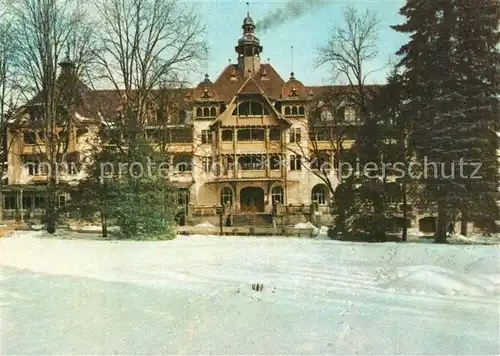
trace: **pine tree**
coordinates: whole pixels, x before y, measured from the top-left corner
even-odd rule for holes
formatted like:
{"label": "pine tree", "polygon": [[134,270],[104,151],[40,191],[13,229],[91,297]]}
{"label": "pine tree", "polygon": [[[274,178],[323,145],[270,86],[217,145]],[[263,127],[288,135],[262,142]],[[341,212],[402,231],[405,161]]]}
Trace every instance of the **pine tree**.
{"label": "pine tree", "polygon": [[[447,225],[453,221],[460,212],[459,208],[472,209],[475,205],[479,214],[484,217],[484,209],[473,201],[480,199],[480,194],[494,200],[491,177],[498,173],[497,165],[492,162],[492,150],[495,145],[491,139],[493,131],[492,122],[495,103],[490,95],[477,106],[471,96],[479,87],[472,83],[480,83],[483,90],[495,96],[496,90],[487,74],[491,72],[497,62],[493,61],[494,46],[476,44],[497,37],[496,26],[490,17],[483,25],[480,13],[471,11],[478,1],[448,0],[428,2],[409,0],[399,12],[408,19],[405,24],[393,27],[398,31],[411,34],[411,40],[397,52],[403,56],[400,64],[405,67],[404,79],[409,97],[409,107],[414,114],[414,131],[412,139],[415,144],[417,156],[424,167],[425,176],[420,180],[429,196],[437,204],[438,218],[436,242],[446,242]],[[460,163],[483,163],[483,171],[488,177],[476,183],[467,175],[473,171],[462,168]],[[495,12],[493,1],[480,1],[486,18]],[[466,32],[471,30],[468,25],[483,32],[484,38],[476,36],[472,39]],[[479,67],[483,72],[477,74]]]}
{"label": "pine tree", "polygon": [[[478,174],[482,179],[469,179],[465,181],[467,197],[461,205],[462,226],[461,233],[466,234],[466,223],[469,219],[484,228],[490,230],[494,228],[495,220],[499,219],[498,203],[499,165],[497,151],[499,146],[498,137],[495,133],[499,131],[498,91],[497,78],[500,61],[500,55],[497,48],[499,40],[498,24],[500,20],[500,13],[497,2],[492,0],[456,0],[455,4],[457,17],[456,48],[457,70],[461,75],[460,91],[465,103],[461,117],[460,130],[464,138],[464,146],[469,147],[462,152],[466,161],[482,164]],[[465,167],[466,175],[473,174],[474,166]]]}

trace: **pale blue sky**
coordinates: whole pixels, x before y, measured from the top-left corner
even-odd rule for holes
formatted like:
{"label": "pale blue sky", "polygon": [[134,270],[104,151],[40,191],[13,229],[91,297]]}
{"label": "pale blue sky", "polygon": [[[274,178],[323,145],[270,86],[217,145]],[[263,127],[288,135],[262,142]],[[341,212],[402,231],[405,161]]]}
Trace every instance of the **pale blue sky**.
{"label": "pale blue sky", "polygon": [[[348,4],[352,4],[360,10],[370,9],[375,11],[380,21],[379,54],[377,59],[371,64],[369,69],[383,68],[370,76],[370,83],[384,83],[389,59],[395,59],[395,52],[408,40],[405,36],[392,30],[389,26],[402,23],[404,19],[399,13],[399,9],[405,4],[405,0],[329,0],[322,6],[313,6],[310,10],[298,17],[263,33],[256,29],[256,34],[264,48],[261,57],[264,64],[268,59],[284,80],[287,80],[292,69],[290,45],[294,47],[294,70],[296,78],[309,85],[346,84],[341,82],[333,83],[329,76],[327,67],[315,68],[314,63],[318,47],[326,42],[333,26],[343,24],[343,8]],[[209,47],[208,73],[213,82],[230,60],[234,64],[237,58],[234,48],[242,33],[241,26],[247,10],[246,0],[221,1],[217,0],[199,0],[199,10],[203,20],[207,26],[206,40]],[[286,5],[286,0],[268,0],[266,1],[250,1],[250,15],[256,23],[269,13]],[[200,76],[198,81],[202,81],[205,68],[200,68]]]}

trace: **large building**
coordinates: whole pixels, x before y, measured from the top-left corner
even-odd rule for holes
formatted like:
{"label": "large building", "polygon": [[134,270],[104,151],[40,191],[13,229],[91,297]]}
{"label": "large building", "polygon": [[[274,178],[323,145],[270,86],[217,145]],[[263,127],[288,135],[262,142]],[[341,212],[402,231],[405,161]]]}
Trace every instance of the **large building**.
{"label": "large building", "polygon": [[[170,178],[179,191],[180,214],[185,213],[188,222],[195,223],[216,218],[217,207],[222,206],[233,215],[235,223],[248,220],[249,216],[266,218],[273,210],[273,206],[286,216],[285,224],[312,219],[327,223],[330,218],[330,189],[311,164],[312,144],[311,139],[314,135],[315,150],[323,143],[326,160],[335,165],[330,137],[323,132],[310,133],[311,122],[327,122],[334,115],[343,115],[347,124],[355,122],[354,112],[342,99],[342,87],[306,86],[292,73],[284,80],[269,63],[262,63],[261,55],[263,48],[255,34],[255,25],[249,14],[242,23],[243,34],[236,44],[237,63],[227,65],[213,82],[208,75],[196,87],[174,91],[180,103],[177,117],[169,117],[169,143],[167,159],[170,163]],[[9,127],[8,183],[3,192],[3,214],[6,219],[21,215],[24,220],[40,217],[44,206],[44,191],[48,176],[42,167],[25,163],[38,162],[36,153],[45,149],[32,121],[37,105],[35,98],[17,112]],[[92,90],[79,82],[82,99],[77,107],[66,155],[69,161],[80,161],[88,141],[117,109],[119,102],[115,90]],[[318,108],[323,96],[336,91],[339,96],[338,105],[342,110],[312,118],[312,107]],[[69,186],[84,176],[85,172],[69,170],[61,173],[59,179],[61,186]],[[61,65],[61,77],[71,69],[71,61],[64,61]],[[60,201],[61,206],[71,197],[71,192],[62,190]],[[327,178],[334,185],[338,184],[335,170],[331,169]],[[353,141],[345,140],[344,145],[349,146]],[[161,110],[157,109],[160,121]],[[158,92],[160,103],[162,92]]]}

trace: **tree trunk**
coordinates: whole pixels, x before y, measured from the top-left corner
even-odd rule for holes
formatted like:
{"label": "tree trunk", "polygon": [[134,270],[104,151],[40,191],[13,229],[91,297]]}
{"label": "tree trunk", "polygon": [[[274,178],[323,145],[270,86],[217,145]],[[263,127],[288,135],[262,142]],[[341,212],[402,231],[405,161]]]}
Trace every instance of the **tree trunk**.
{"label": "tree trunk", "polygon": [[468,221],[467,216],[466,214],[462,212],[461,219],[461,225],[460,234],[464,236],[467,236],[468,234]]}
{"label": "tree trunk", "polygon": [[102,236],[103,238],[107,238],[107,223],[106,208],[102,208],[100,212],[101,221],[102,231]]}
{"label": "tree trunk", "polygon": [[55,182],[55,178],[49,178],[49,183],[47,189],[46,215],[46,231],[51,234],[55,233],[56,229],[57,216],[56,209],[57,194]]}
{"label": "tree trunk", "polygon": [[404,182],[403,181],[402,186],[403,214],[403,218],[404,222],[402,234],[402,241],[407,241],[407,229],[408,231],[407,222],[408,213],[407,208],[407,200],[406,183]]}
{"label": "tree trunk", "polygon": [[[2,188],[3,190],[3,186],[4,185],[0,184],[0,221],[3,221],[3,202],[4,204],[3,199],[4,201],[3,197]],[[0,178],[1,180],[1,176]]]}
{"label": "tree trunk", "polygon": [[439,200],[438,205],[438,216],[437,229],[435,237],[435,242],[438,243],[447,243],[447,226],[448,218],[446,212],[446,210],[443,202]]}

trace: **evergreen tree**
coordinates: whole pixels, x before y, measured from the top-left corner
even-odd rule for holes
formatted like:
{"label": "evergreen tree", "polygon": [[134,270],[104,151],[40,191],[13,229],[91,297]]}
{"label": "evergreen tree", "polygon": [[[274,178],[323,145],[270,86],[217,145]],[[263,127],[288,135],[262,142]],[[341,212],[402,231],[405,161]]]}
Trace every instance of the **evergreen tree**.
{"label": "evergreen tree", "polygon": [[[496,89],[488,75],[495,65],[494,46],[478,43],[484,41],[490,41],[497,36],[497,22],[493,25],[494,1],[468,1],[448,0],[428,2],[409,0],[399,12],[408,19],[405,24],[393,27],[398,31],[411,34],[411,40],[397,52],[403,56],[400,64],[405,67],[404,79],[409,98],[408,106],[414,114],[414,131],[412,139],[415,143],[416,153],[424,169],[421,181],[430,197],[437,204],[438,218],[436,242],[446,242],[447,225],[459,214],[458,207],[464,207],[468,210],[478,205],[473,202],[481,198],[479,194],[489,197],[493,196],[492,184],[487,182],[493,174],[492,150],[495,145],[492,140],[486,138],[486,132],[493,133],[494,107],[492,96],[486,94],[487,99],[478,99],[481,104],[476,105],[471,95],[480,88],[472,83],[480,83],[484,92],[495,95]],[[472,173],[471,166],[461,167],[460,163],[483,163],[484,179],[478,183],[473,181],[468,173]],[[481,32],[485,36],[471,38],[467,31],[472,31],[468,26]],[[482,7],[483,15],[471,9],[479,3]],[[484,217],[483,207],[476,211]],[[480,106],[483,115],[478,115]],[[485,16],[484,21],[480,20],[480,16]],[[466,25],[467,18],[471,21]]]}
{"label": "evergreen tree", "polygon": [[[463,145],[469,147],[462,151],[465,162],[481,163],[481,168],[477,174],[482,179],[469,179],[465,181],[465,191],[467,195],[461,205],[462,226],[461,233],[467,234],[465,221],[470,220],[488,230],[494,229],[495,220],[499,219],[498,203],[499,165],[497,151],[499,146],[498,137],[495,133],[499,131],[498,90],[498,67],[500,63],[500,55],[498,51],[499,36],[498,25],[500,18],[500,13],[497,2],[492,0],[456,0],[455,5],[457,22],[456,47],[457,70],[460,74],[460,87],[461,95],[464,99],[459,129],[459,134],[464,138]],[[466,175],[471,175],[475,169],[472,165],[464,168]]]}
{"label": "evergreen tree", "polygon": [[153,151],[148,140],[136,140],[133,151],[123,150],[113,145],[104,145],[103,150],[94,150],[91,154],[90,159],[91,163],[87,166],[87,178],[80,183],[79,190],[80,194],[78,208],[83,218],[99,213],[102,226],[102,236],[107,238],[109,225],[115,228],[109,230],[109,234],[114,237],[124,239],[170,239],[175,237],[176,225],[174,219],[175,211],[177,207],[173,189],[170,189],[167,173],[159,170],[160,155]]}

